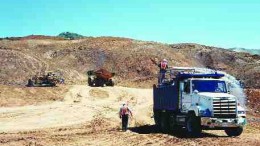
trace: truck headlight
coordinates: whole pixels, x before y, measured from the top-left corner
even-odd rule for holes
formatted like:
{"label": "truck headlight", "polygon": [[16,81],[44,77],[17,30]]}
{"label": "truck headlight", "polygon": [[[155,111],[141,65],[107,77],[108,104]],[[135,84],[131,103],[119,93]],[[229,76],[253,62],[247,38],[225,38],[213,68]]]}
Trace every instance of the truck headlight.
{"label": "truck headlight", "polygon": [[246,112],[244,111],[238,111],[238,114],[246,114]]}

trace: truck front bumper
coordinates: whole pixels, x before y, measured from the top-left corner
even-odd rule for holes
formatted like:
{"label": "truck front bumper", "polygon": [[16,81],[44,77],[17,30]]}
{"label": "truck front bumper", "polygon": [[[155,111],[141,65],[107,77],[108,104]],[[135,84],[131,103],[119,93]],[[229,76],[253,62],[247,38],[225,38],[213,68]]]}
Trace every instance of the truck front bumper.
{"label": "truck front bumper", "polygon": [[201,125],[204,127],[206,127],[210,129],[219,128],[236,127],[241,127],[245,125],[246,123],[246,119],[245,117],[233,118],[215,118],[205,117],[201,117]]}

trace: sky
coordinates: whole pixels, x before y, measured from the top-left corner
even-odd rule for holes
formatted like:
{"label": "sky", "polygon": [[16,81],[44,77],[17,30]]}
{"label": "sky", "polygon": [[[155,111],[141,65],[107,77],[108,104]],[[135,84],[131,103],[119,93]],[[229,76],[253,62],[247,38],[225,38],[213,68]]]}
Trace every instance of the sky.
{"label": "sky", "polygon": [[50,35],[55,36],[62,32],[74,32],[82,35],[98,37],[99,36],[107,36],[124,37],[148,41],[153,41],[165,43],[197,43],[212,46],[228,48],[237,47],[242,47],[252,49],[260,49],[260,0],[0,0],[0,37],[4,37],[33,35]]}

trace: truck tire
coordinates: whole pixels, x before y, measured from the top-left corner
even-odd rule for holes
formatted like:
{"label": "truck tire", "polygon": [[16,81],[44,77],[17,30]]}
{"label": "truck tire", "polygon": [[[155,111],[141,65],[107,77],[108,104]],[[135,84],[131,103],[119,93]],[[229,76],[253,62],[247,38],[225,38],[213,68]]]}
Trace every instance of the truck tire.
{"label": "truck tire", "polygon": [[177,125],[176,119],[176,115],[172,113],[170,114],[169,115],[169,129],[171,134],[175,134],[179,132],[180,128],[181,127]]}
{"label": "truck tire", "polygon": [[234,136],[238,136],[242,134],[243,130],[243,127],[234,127],[236,128],[231,128],[225,129],[225,133],[230,137]]}
{"label": "truck tire", "polygon": [[55,82],[51,82],[49,86],[51,87],[55,87],[56,85],[56,83]]}
{"label": "truck tire", "polygon": [[106,81],[104,79],[100,78],[96,78],[95,85],[95,86],[100,87],[105,87],[106,85]]}
{"label": "truck tire", "polygon": [[106,87],[108,85],[106,83],[102,83],[101,87]]}
{"label": "truck tire", "polygon": [[115,82],[111,80],[111,86],[113,87],[115,84]]}
{"label": "truck tire", "polygon": [[190,137],[198,137],[200,136],[202,131],[200,117],[196,117],[194,113],[189,113],[187,118],[186,125],[187,136]]}
{"label": "truck tire", "polygon": [[161,124],[160,116],[160,112],[156,110],[154,110],[154,119],[155,125],[159,128]]}
{"label": "truck tire", "polygon": [[107,85],[108,86],[114,86],[114,81],[113,83],[112,79],[109,79]]}
{"label": "truck tire", "polygon": [[88,84],[89,86],[93,86],[93,82],[91,78],[89,76],[88,79]]}
{"label": "truck tire", "polygon": [[162,112],[161,117],[161,128],[162,132],[166,134],[170,132],[169,125],[169,116],[167,112]]}
{"label": "truck tire", "polygon": [[27,86],[29,87],[33,87],[34,85],[33,81],[30,79],[29,78]]}
{"label": "truck tire", "polygon": [[102,86],[102,80],[100,78],[96,78],[95,77],[94,82],[95,87],[99,87]]}

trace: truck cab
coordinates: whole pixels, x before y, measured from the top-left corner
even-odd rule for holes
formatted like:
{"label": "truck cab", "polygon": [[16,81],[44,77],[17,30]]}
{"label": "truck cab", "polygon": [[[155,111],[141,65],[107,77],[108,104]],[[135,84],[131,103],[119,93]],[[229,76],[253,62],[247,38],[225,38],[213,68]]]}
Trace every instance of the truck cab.
{"label": "truck cab", "polygon": [[[231,95],[229,89],[227,81],[223,79],[224,74],[214,73],[201,73],[178,71],[178,72],[175,78],[170,79],[170,83],[166,82],[160,85],[154,85],[154,114],[155,122],[164,132],[169,131],[174,131],[178,127],[185,127],[188,135],[195,136],[199,136],[202,130],[224,130],[228,136],[238,136],[243,132],[243,127],[246,123],[245,109],[239,105],[237,97]],[[172,68],[169,72],[173,72]]]}

